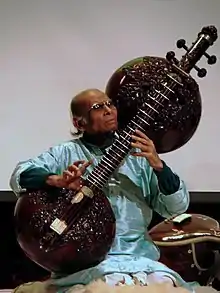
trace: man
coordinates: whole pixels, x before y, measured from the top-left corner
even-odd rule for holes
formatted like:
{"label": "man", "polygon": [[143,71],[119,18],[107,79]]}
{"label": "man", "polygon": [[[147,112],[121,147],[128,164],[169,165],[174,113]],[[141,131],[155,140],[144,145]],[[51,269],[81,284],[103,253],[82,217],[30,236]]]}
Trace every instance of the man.
{"label": "man", "polygon": [[[63,290],[77,284],[87,284],[93,280],[100,278],[111,285],[140,283],[144,285],[156,282],[167,281],[177,286],[182,286],[190,289],[189,285],[182,280],[180,276],[159,262],[159,251],[146,234],[146,230],[152,220],[152,209],[164,217],[169,217],[186,211],[189,204],[189,194],[183,181],[161,160],[156,151],[153,142],[143,133],[137,130],[133,136],[131,144],[133,150],[115,172],[106,187],[105,192],[111,204],[116,216],[116,238],[107,258],[95,267],[80,271],[69,276],[53,276],[53,283]],[[37,157],[18,164],[13,172],[10,182],[11,187],[18,197],[22,191],[31,188],[43,188],[47,186],[63,187],[76,190],[80,189],[80,179],[82,175],[86,177],[99,162],[103,154],[111,146],[117,127],[117,110],[108,97],[98,89],[89,89],[78,94],[71,102],[71,109],[73,124],[81,136],[52,148]]]}

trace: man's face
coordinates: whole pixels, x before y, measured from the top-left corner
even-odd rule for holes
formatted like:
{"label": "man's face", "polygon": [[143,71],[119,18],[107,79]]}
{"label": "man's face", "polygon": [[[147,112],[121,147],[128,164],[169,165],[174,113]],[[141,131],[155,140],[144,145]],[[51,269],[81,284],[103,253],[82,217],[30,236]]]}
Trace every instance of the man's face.
{"label": "man's face", "polygon": [[118,125],[117,118],[117,110],[115,106],[113,105],[111,101],[106,94],[102,92],[97,90],[89,95],[90,96],[86,99],[85,106],[85,116],[87,120],[86,127],[85,125],[85,130],[86,132],[91,134],[106,133],[108,132],[117,130]]}

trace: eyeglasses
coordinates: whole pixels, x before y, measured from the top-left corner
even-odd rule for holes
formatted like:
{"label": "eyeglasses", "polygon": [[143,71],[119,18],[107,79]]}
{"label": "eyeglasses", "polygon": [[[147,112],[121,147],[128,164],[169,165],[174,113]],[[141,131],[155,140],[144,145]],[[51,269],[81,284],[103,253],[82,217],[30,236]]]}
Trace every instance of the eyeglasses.
{"label": "eyeglasses", "polygon": [[109,100],[101,103],[96,103],[92,105],[88,112],[90,112],[92,110],[103,110],[105,107],[112,108],[110,109],[114,108],[115,108],[115,107],[112,101]]}

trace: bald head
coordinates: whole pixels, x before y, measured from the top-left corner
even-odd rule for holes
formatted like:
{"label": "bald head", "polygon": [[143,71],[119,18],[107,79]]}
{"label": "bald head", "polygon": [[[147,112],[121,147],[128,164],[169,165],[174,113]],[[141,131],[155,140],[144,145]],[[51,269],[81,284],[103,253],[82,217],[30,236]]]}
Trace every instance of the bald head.
{"label": "bald head", "polygon": [[84,116],[84,115],[93,103],[97,101],[105,95],[103,92],[98,89],[89,89],[82,91],[79,93],[72,99],[70,107],[71,109],[71,113],[73,117],[77,117]]}

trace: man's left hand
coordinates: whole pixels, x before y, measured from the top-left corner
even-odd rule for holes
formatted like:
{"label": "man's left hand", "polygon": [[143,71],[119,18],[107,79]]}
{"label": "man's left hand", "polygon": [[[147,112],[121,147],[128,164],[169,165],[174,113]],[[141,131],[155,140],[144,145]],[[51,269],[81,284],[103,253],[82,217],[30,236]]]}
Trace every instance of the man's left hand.
{"label": "man's left hand", "polygon": [[135,135],[131,135],[133,142],[131,142],[131,146],[134,148],[138,148],[142,151],[140,152],[132,152],[131,155],[145,157],[148,161],[152,168],[158,171],[161,171],[163,168],[163,164],[156,151],[153,141],[148,138],[144,133],[138,130],[137,129]]}

